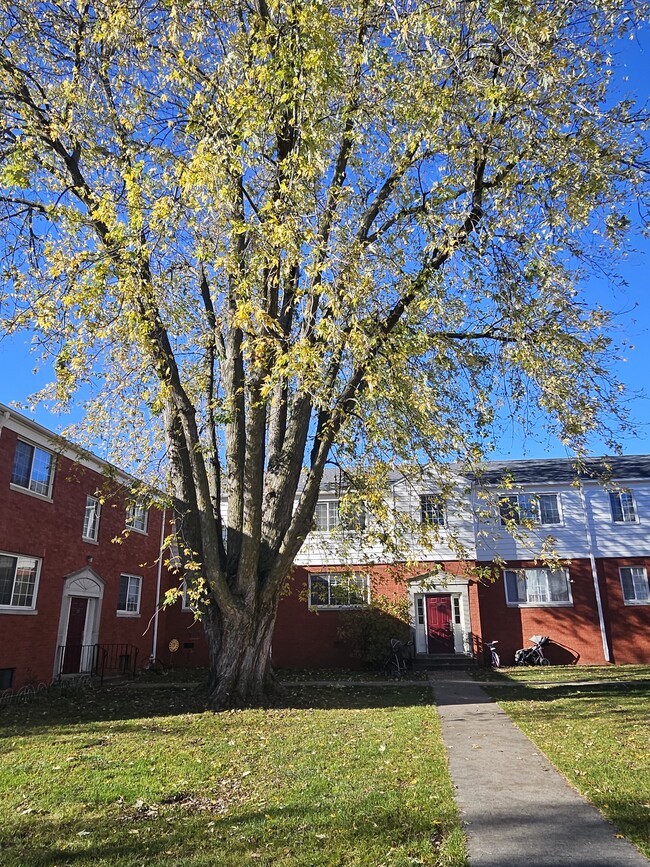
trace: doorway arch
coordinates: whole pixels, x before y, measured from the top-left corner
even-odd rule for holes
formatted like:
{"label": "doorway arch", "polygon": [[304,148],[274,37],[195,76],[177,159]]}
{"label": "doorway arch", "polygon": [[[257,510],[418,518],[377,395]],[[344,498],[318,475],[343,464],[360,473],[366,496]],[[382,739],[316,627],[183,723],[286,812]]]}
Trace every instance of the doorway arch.
{"label": "doorway arch", "polygon": [[105,583],[99,574],[88,566],[71,574],[64,579],[57,643],[54,675],[91,673],[94,655],[93,649],[98,640],[102,605]]}

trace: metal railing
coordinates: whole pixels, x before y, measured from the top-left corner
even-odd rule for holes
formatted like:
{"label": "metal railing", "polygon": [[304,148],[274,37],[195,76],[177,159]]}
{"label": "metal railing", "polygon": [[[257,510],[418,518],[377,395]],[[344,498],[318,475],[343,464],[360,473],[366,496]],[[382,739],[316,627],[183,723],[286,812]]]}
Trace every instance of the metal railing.
{"label": "metal railing", "polygon": [[137,668],[138,648],[130,644],[116,644],[62,645],[57,648],[57,665],[56,669],[58,678],[88,675],[99,678],[102,684],[105,677],[111,675],[135,676]]}

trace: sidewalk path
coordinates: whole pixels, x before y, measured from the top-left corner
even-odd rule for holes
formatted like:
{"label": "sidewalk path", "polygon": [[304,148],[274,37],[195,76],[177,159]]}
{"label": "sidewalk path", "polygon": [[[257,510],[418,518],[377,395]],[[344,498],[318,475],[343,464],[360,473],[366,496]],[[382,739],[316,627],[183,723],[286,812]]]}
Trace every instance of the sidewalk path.
{"label": "sidewalk path", "polygon": [[456,788],[456,798],[468,837],[470,867],[648,867],[649,863],[630,842],[616,837],[616,830],[598,811],[573,789],[480,686],[462,672],[430,677],[442,724],[443,739],[448,752],[450,772]]}

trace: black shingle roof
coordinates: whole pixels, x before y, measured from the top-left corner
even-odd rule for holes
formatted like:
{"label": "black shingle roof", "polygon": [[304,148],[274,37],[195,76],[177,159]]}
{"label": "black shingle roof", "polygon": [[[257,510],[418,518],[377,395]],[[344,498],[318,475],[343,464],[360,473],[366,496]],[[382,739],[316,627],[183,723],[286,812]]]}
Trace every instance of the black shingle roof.
{"label": "black shingle roof", "polygon": [[485,471],[473,475],[476,481],[483,484],[497,485],[507,478],[511,479],[513,483],[525,485],[538,484],[570,484],[578,478],[585,480],[591,478],[603,481],[610,479],[618,481],[637,479],[650,479],[650,455],[628,455],[624,456],[589,458],[578,464],[575,459],[551,459],[486,462]]}

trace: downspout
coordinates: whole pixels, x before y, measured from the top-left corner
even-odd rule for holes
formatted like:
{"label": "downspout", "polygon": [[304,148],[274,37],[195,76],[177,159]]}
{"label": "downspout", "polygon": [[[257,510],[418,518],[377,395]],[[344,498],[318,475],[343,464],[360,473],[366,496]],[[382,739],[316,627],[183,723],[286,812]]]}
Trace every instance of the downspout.
{"label": "downspout", "polygon": [[164,543],[165,537],[166,507],[162,511],[161,529],[159,549],[156,590],[153,630],[153,635],[151,659],[155,660],[157,656],[158,630],[159,622],[159,604],[161,583]]}
{"label": "downspout", "polygon": [[611,655],[606,632],[605,622],[594,551],[595,547],[595,533],[591,514],[587,509],[587,504],[583,485],[581,484],[579,489],[583,511],[585,519],[585,529],[589,554],[593,582],[601,635],[604,657],[606,662],[611,662]]}

